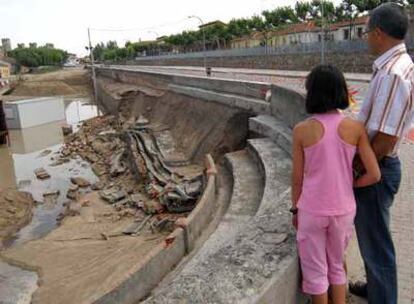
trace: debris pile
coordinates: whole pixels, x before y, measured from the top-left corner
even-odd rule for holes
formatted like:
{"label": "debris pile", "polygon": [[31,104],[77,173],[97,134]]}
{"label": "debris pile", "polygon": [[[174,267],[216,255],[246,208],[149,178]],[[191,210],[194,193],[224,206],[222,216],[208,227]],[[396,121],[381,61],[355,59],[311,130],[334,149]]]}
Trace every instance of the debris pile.
{"label": "debris pile", "polygon": [[203,176],[201,173],[191,177],[186,176],[174,170],[167,165],[157,144],[157,141],[151,126],[147,120],[141,117],[134,126],[126,131],[126,141],[128,142],[130,157],[133,160],[132,165],[133,170],[137,179],[144,182],[146,186],[145,189],[150,198],[157,201],[170,212],[177,212],[177,213],[190,211],[193,209],[197,199],[202,190],[203,182]]}
{"label": "debris pile", "polygon": [[[79,177],[71,179],[72,184],[66,194],[67,198],[77,202],[80,188],[88,188],[99,191],[100,197],[113,207],[118,213],[118,217],[131,216],[137,220],[125,230],[124,234],[136,234],[146,225],[153,231],[159,231],[172,229],[174,221],[182,215],[176,214],[190,212],[194,207],[203,188],[204,176],[201,167],[190,166],[184,162],[169,162],[162,150],[161,146],[157,140],[157,128],[143,117],[123,123],[112,116],[103,116],[86,121],[78,131],[65,137],[65,144],[59,152],[59,156],[54,158],[55,164],[62,163],[79,155],[90,163],[93,171],[99,178],[99,182],[91,185],[88,181]],[[174,148],[169,147],[169,151]],[[191,170],[186,170],[189,166]]]}

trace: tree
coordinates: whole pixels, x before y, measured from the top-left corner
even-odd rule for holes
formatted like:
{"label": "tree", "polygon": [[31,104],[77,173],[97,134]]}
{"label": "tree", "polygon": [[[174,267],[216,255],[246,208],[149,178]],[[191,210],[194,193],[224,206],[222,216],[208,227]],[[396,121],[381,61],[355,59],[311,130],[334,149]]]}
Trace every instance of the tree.
{"label": "tree", "polygon": [[102,42],[100,43],[98,43],[93,49],[93,53],[94,59],[99,61],[103,60],[103,55],[105,47],[104,43]]}
{"label": "tree", "polygon": [[37,43],[33,42],[29,43],[29,48],[37,48]]}
{"label": "tree", "polygon": [[36,43],[31,43],[31,45],[28,49],[21,44],[16,48],[8,53],[11,57],[15,58],[18,64],[30,67],[37,67],[43,65],[60,65],[64,63],[68,57],[68,53],[62,50],[43,46],[38,48]]}
{"label": "tree", "polygon": [[292,8],[288,6],[283,6],[285,7],[281,7],[274,9],[276,10],[269,11],[267,10],[262,12],[262,16],[263,15],[265,19],[265,23],[274,26],[272,27],[276,27],[289,23],[295,23],[299,21],[299,20],[296,13]]}
{"label": "tree", "polygon": [[115,41],[108,41],[106,45],[106,48],[109,49],[113,50],[118,48],[117,42]]}
{"label": "tree", "polygon": [[312,7],[310,3],[309,2],[299,1],[297,1],[295,7],[295,12],[296,16],[299,21],[303,22],[310,19],[312,17],[311,13]]}
{"label": "tree", "polygon": [[232,19],[228,24],[227,29],[228,33],[231,38],[240,37],[241,37],[250,33],[251,31],[249,27],[249,23],[247,19],[243,18],[238,18],[240,19]]}

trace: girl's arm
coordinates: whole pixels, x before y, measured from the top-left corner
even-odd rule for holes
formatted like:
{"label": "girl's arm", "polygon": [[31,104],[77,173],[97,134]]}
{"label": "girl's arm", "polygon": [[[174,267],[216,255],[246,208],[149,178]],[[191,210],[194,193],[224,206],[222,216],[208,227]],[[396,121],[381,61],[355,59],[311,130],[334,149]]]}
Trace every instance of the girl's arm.
{"label": "girl's arm", "polygon": [[293,131],[292,157],[293,163],[292,173],[291,180],[291,194],[292,208],[295,209],[298,201],[301,194],[303,181],[304,169],[304,154],[303,149],[300,138],[300,127],[295,127]]}
{"label": "girl's arm", "polygon": [[378,182],[381,178],[381,174],[377,159],[371,146],[369,140],[368,136],[364,128],[362,127],[361,135],[359,140],[358,145],[359,156],[365,169],[365,173],[354,181],[354,187],[365,187]]}

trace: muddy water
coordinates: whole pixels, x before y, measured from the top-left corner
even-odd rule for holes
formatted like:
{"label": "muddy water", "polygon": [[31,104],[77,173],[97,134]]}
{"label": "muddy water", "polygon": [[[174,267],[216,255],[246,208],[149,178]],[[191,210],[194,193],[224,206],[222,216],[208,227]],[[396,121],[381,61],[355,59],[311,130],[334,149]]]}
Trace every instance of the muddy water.
{"label": "muddy water", "polygon": [[[16,246],[25,242],[42,237],[57,226],[56,218],[63,210],[63,203],[67,201],[66,192],[70,184],[70,177],[82,176],[92,183],[98,180],[91,170],[86,162],[79,158],[73,159],[69,162],[55,167],[50,165],[63,143],[63,135],[60,127],[66,123],[71,125],[77,131],[79,122],[97,115],[97,107],[89,104],[90,100],[85,98],[65,101],[66,121],[56,122],[21,130],[10,130],[10,146],[0,146],[0,188],[16,187],[20,190],[31,192],[34,198],[38,202],[36,207],[33,211],[33,219],[29,224],[18,232],[14,239],[9,242],[6,246]],[[38,277],[36,273],[8,265],[0,260],[0,303],[17,303],[21,304],[30,303],[32,293],[36,290]],[[45,168],[52,178],[42,181],[37,179],[34,174],[34,170],[41,167]],[[52,191],[60,191],[58,197],[53,199],[45,199],[43,194]]]}

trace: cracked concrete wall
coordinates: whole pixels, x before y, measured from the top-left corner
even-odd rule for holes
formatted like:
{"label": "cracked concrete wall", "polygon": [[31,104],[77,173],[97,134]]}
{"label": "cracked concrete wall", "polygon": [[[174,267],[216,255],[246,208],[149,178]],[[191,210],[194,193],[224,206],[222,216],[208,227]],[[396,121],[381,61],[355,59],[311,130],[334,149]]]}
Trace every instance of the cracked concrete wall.
{"label": "cracked concrete wall", "polygon": [[[153,123],[163,125],[170,129],[179,150],[183,152],[189,160],[201,163],[204,159],[205,154],[210,153],[214,159],[218,159],[227,152],[243,148],[248,134],[248,118],[255,115],[246,110],[228,107],[224,105],[199,99],[165,90],[162,85],[158,96],[152,96],[139,92],[147,87],[126,85],[114,82],[111,78],[100,77],[98,81],[98,98],[105,111],[114,115],[122,115],[127,119],[131,117],[137,117],[142,114]],[[125,96],[118,94],[127,90],[135,92]]]}

